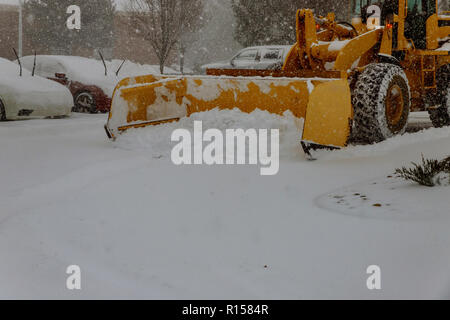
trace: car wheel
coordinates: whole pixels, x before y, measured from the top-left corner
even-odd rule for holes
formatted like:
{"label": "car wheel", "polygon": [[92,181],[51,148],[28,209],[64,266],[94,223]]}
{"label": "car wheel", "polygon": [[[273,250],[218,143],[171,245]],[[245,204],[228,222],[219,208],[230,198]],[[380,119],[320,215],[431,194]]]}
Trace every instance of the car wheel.
{"label": "car wheel", "polygon": [[74,102],[75,105],[73,109],[74,112],[87,113],[96,113],[97,109],[96,102],[94,97],[90,92],[86,91],[82,91],[82,92],[77,93],[75,97]]}
{"label": "car wheel", "polygon": [[0,121],[5,121],[7,120],[6,115],[6,110],[4,105],[1,99],[0,100]]}

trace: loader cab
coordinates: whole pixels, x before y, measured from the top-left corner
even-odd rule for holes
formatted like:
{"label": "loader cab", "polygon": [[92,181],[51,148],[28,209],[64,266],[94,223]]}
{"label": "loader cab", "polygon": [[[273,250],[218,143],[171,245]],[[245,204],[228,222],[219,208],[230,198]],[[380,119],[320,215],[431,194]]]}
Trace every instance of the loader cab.
{"label": "loader cab", "polygon": [[353,17],[361,17],[363,24],[367,24],[369,19],[374,17],[381,18],[381,11],[385,2],[390,2],[385,0],[352,0],[352,6],[351,11]]}
{"label": "loader cab", "polygon": [[386,22],[393,19],[387,19],[393,15],[393,14],[398,12],[398,0],[353,0],[351,10],[353,19],[366,26],[368,30],[372,30],[378,27],[384,26]]}
{"label": "loader cab", "polygon": [[[407,13],[405,21],[404,37],[413,42],[416,49],[427,50],[427,24],[428,20],[437,14],[437,3],[439,2],[442,8],[442,2],[446,6],[448,0],[409,0],[405,0]],[[394,49],[397,45],[397,26],[393,22],[393,18],[394,14],[399,14],[399,5],[402,0],[352,0],[352,6],[351,11],[354,19],[359,19],[360,23],[367,26],[367,29],[371,30],[378,27],[383,26],[387,23],[392,23],[394,26]],[[428,32],[436,32],[430,30]],[[441,20],[439,23],[442,24]]]}
{"label": "loader cab", "polygon": [[407,16],[405,20],[405,37],[412,40],[416,48],[424,50],[427,49],[427,22],[429,18],[437,13],[436,0],[407,0]]}

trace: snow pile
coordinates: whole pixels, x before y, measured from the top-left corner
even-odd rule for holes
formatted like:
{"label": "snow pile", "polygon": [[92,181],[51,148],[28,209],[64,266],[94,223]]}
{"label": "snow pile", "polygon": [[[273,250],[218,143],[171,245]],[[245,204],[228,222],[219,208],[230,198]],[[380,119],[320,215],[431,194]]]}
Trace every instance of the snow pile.
{"label": "snow pile", "polygon": [[203,132],[209,129],[218,129],[222,131],[224,135],[227,129],[280,129],[280,156],[282,160],[298,160],[303,158],[303,152],[300,144],[303,121],[294,117],[292,113],[288,111],[282,116],[273,114],[258,109],[250,114],[242,112],[238,109],[228,110],[222,110],[216,109],[211,111],[200,113],[195,113],[190,117],[182,118],[179,122],[130,130],[119,136],[115,143],[118,147],[129,150],[138,150],[148,152],[154,158],[170,159],[171,150],[177,143],[171,141],[171,136],[174,130],[182,128],[188,130],[193,134],[194,121],[202,121],[203,128]]}
{"label": "snow pile", "polygon": [[[242,112],[238,109],[230,110],[220,110],[216,109],[211,111],[193,114],[190,118],[183,118],[178,122],[156,126],[129,130],[118,137],[116,145],[121,148],[129,150],[144,150],[151,153],[155,158],[170,158],[170,153],[175,143],[171,143],[171,134],[175,129],[183,128],[193,132],[194,121],[203,121],[203,131],[213,128],[223,131],[227,129],[280,129],[280,154],[281,160],[294,159],[304,159],[304,154],[301,148],[300,143],[303,124],[303,119],[296,119],[289,110],[282,116],[277,115],[257,109],[250,114]],[[433,128],[415,133],[409,133],[391,138],[375,145],[350,145],[345,148],[331,152],[324,150],[317,151],[317,158],[321,161],[345,160],[357,158],[377,157],[388,155],[394,151],[417,144],[422,144],[426,145],[430,142],[438,140],[447,140],[450,135],[450,127],[437,129]],[[420,152],[415,152],[415,155],[420,155]]]}

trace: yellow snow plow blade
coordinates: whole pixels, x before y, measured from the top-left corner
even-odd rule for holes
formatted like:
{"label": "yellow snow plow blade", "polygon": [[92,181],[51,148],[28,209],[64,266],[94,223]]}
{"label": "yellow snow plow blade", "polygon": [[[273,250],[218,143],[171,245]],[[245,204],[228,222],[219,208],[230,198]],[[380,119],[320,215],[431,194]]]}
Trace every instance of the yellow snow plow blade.
{"label": "yellow snow plow blade", "polygon": [[178,120],[183,117],[188,117],[194,113],[208,111],[214,109],[230,109],[237,108],[246,113],[250,113],[256,109],[264,110],[274,114],[281,115],[290,110],[296,118],[306,118],[304,137],[307,143],[338,147],[345,146],[348,138],[351,103],[349,94],[350,90],[346,81],[341,79],[312,79],[290,78],[254,77],[230,77],[196,76],[169,77],[163,76],[142,76],[122,80],[115,89],[109,118],[106,128],[108,135],[114,139],[121,133],[129,129],[161,124]]}

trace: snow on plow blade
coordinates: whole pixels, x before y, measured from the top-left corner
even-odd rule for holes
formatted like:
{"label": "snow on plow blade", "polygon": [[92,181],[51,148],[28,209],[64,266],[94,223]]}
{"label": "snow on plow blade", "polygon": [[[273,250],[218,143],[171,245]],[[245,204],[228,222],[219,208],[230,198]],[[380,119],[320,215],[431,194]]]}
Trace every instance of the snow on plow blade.
{"label": "snow on plow blade", "polygon": [[307,145],[319,144],[324,146],[341,147],[346,145],[350,130],[349,124],[352,111],[349,86],[346,80],[340,79],[319,79],[252,77],[228,77],[194,76],[171,77],[150,75],[124,79],[117,86],[114,93],[111,110],[106,128],[109,137],[114,139],[121,133],[129,129],[161,124],[176,121],[183,117],[188,117],[194,113],[208,111],[216,108],[223,109],[232,109],[237,108],[246,113],[250,113],[256,109],[266,110],[271,113],[281,115],[287,111],[291,111],[296,118],[306,118],[303,139]]}

